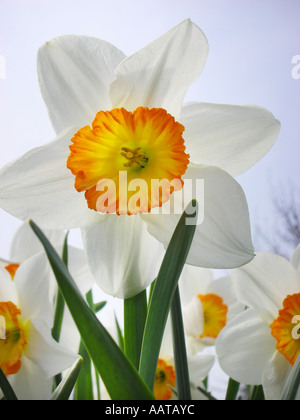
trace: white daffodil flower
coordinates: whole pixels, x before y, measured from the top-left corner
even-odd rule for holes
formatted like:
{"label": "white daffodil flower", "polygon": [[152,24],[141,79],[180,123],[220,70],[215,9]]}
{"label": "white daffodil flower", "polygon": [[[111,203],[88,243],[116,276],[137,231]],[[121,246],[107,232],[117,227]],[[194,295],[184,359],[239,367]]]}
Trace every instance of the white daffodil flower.
{"label": "white daffodil flower", "polygon": [[[34,233],[28,222],[21,225],[14,235],[11,243],[9,261],[0,259],[0,266],[4,267],[10,274],[13,280],[19,267],[27,260],[34,256],[39,260],[43,261],[45,271],[49,285],[49,299],[54,307],[58,289],[56,280],[41,243]],[[94,282],[94,278],[90,270],[83,250],[68,245],[68,269],[83,297],[92,289]],[[77,352],[79,348],[80,336],[68,308],[65,306],[60,342],[67,348],[72,351]],[[62,254],[63,243],[65,238],[65,232],[61,230],[44,230],[44,233],[59,254]]]}
{"label": "white daffodil flower", "polygon": [[198,267],[185,266],[180,281],[180,286],[183,308],[183,316],[185,328],[185,332],[188,337],[188,341],[189,347],[192,353],[196,353],[205,347],[214,345],[219,334],[231,319],[243,310],[244,306],[237,299],[232,280],[229,276],[227,277],[215,279],[212,271],[208,269],[202,269]]}
{"label": "white daffodil flower", "polygon": [[[44,254],[44,249],[39,239],[37,238],[29,224],[30,223],[24,222],[14,234],[11,244],[10,249],[9,261],[0,259],[0,265],[10,272],[13,279],[16,271],[20,265],[22,263],[33,256],[39,254]],[[80,291],[84,296],[91,288],[94,283],[94,279],[88,265],[84,251],[78,248],[68,245],[68,267],[70,272]],[[61,255],[66,232],[62,230],[44,230],[44,233],[59,254]],[[50,293],[51,297],[56,296],[57,286],[56,281],[48,262],[46,260],[45,264],[47,264],[49,269]]]}
{"label": "white daffodil flower", "polygon": [[9,380],[18,398],[22,400],[45,400],[51,396],[52,378],[59,373],[72,366],[79,357],[60,345],[52,339],[51,332],[53,320],[53,306],[49,298],[49,273],[45,255],[38,254],[26,260],[19,266],[12,281],[10,273],[0,266],[0,316],[3,333],[0,340],[0,367]]}
{"label": "white daffodil flower", "polygon": [[258,253],[255,259],[247,265],[232,272],[237,292],[238,299],[249,308],[235,317],[222,331],[217,339],[216,346],[217,353],[221,367],[227,374],[237,381],[249,385],[263,385],[266,399],[275,400],[280,398],[285,382],[300,351],[300,336],[299,332],[300,310],[300,244],[294,254],[291,262],[282,257],[266,253]]}
{"label": "white daffodil flower", "polygon": [[[198,186],[202,212],[187,263],[201,267],[224,268],[238,267],[250,261],[254,255],[250,232],[248,208],[243,190],[233,177],[247,170],[267,153],[278,136],[280,124],[268,110],[255,106],[240,106],[199,103],[182,104],[186,91],[202,72],[208,53],[208,44],[201,30],[191,20],[186,20],[141,50],[128,57],[113,45],[92,37],[68,35],[55,38],[41,47],[38,53],[38,74],[41,91],[57,136],[55,140],[29,152],[0,171],[0,206],[13,215],[24,220],[30,218],[43,228],[52,229],[82,228],[84,245],[91,269],[100,287],[109,294],[122,298],[130,297],[145,289],[156,276],[163,254],[162,244],[167,246],[184,207],[191,197],[191,190]],[[171,192],[174,203],[169,207]],[[167,214],[156,214],[157,209]],[[159,187],[163,181],[162,193]]]}

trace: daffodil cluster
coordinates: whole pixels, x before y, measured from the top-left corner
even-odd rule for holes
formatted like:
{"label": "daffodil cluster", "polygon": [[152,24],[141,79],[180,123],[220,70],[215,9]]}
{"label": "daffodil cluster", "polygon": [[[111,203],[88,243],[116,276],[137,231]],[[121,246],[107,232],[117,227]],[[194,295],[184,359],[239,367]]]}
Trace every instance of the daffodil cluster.
{"label": "daffodil cluster", "polygon": [[[254,253],[247,201],[242,188],[234,178],[249,169],[271,149],[279,134],[280,124],[270,111],[256,105],[231,105],[184,101],[185,94],[204,68],[208,53],[208,43],[201,29],[188,19],[129,57],[108,42],[87,36],[63,35],[46,42],[38,51],[37,64],[39,85],[56,135],[55,139],[32,150],[0,170],[0,207],[24,222],[12,241],[10,261],[2,261],[0,271],[0,351],[0,385],[6,398],[15,393],[18,399],[68,399],[70,395],[66,388],[74,388],[73,399],[215,399],[210,384],[211,370],[216,360],[229,379],[227,397],[245,388],[248,397],[262,393],[266,399],[280,398],[286,391],[296,370],[300,346],[298,323],[300,319],[299,246],[290,262],[278,256]],[[124,302],[123,325],[110,308],[105,322],[101,317],[104,302],[96,304],[92,291],[97,287],[106,302]],[[76,228],[81,230],[83,250],[68,245],[66,232]],[[226,274],[216,278],[215,270],[226,270]]]}

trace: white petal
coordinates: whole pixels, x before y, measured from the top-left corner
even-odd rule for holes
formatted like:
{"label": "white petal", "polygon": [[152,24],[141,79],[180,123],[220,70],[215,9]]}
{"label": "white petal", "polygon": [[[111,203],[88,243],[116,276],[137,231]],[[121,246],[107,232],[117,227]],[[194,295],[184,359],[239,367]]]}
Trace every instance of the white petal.
{"label": "white petal", "polygon": [[270,149],[273,145],[279,133],[280,128],[280,124],[269,111],[263,108],[255,106],[238,106],[217,104],[199,103],[191,103],[184,106],[180,117],[180,121],[185,127],[184,137],[187,150],[191,157],[193,163],[210,165],[219,167],[228,172],[233,176],[240,174],[248,169],[262,158]]}
{"label": "white petal", "polygon": [[269,325],[263,322],[258,313],[250,309],[238,315],[221,331],[216,341],[216,349],[219,362],[221,367],[225,373],[235,380],[241,383],[251,385],[257,385],[262,384],[262,374],[264,367],[275,351],[276,343],[275,339],[271,335]]}
{"label": "white petal", "polygon": [[20,303],[20,308],[22,312],[22,318],[32,320],[37,319],[42,320],[51,328],[53,321],[53,309],[49,294],[50,280],[52,276],[52,272],[45,253],[40,253],[30,258],[21,264],[16,273],[14,278],[14,282],[18,291]]}
{"label": "white petal", "polygon": [[0,267],[0,302],[6,302],[10,301],[16,305],[18,305],[19,301],[19,299],[17,289],[15,284],[12,280],[10,275],[6,269],[1,266]]}
{"label": "white petal", "polygon": [[68,246],[68,265],[70,273],[79,289],[84,296],[88,291],[90,291],[94,282],[94,278],[89,268],[85,254],[83,250],[74,247]]}
{"label": "white petal", "polygon": [[188,356],[188,366],[189,370],[190,382],[195,386],[202,386],[202,381],[208,376],[209,372],[213,366],[215,359],[216,358],[212,355],[206,354],[202,354],[200,355]]}
{"label": "white petal", "polygon": [[111,44],[95,38],[83,36],[66,35],[53,39],[41,47],[38,53],[38,71],[40,87],[43,97],[48,109],[53,126],[57,133],[69,127],[90,125],[94,119],[97,111],[111,109],[111,103],[109,95],[109,87],[114,78],[114,68],[126,57],[123,53]]}
{"label": "white petal", "polygon": [[291,259],[291,262],[298,272],[300,273],[300,243],[294,252]]}
{"label": "white petal", "polygon": [[264,370],[263,377],[263,386],[266,400],[280,400],[284,385],[290,372],[292,367],[285,357],[277,351],[275,351],[273,356],[267,363]]}
{"label": "white petal", "polygon": [[25,355],[44,370],[48,378],[52,377],[70,367],[78,360],[78,356],[66,349],[55,341],[52,339],[48,326],[42,323],[36,321],[36,322],[30,324],[30,329],[28,341],[25,351]]}
{"label": "white petal", "polygon": [[198,337],[202,335],[204,326],[204,314],[202,304],[200,299],[195,295],[188,305],[184,306],[182,310],[185,331],[188,336],[194,337]]}
{"label": "white petal", "polygon": [[212,270],[192,266],[186,264],[183,269],[179,284],[180,289],[180,293],[182,304],[185,305],[195,296],[199,294],[204,294],[208,286],[213,280],[213,275]]}
{"label": "white petal", "polygon": [[206,293],[212,293],[216,295],[221,297],[228,308],[227,318],[227,322],[231,320],[234,316],[241,312],[244,309],[245,305],[241,304],[237,299],[236,291],[234,285],[234,281],[229,275],[228,277],[224,277],[217,279],[210,283],[207,289],[206,288]]}
{"label": "white petal", "polygon": [[[199,165],[190,165],[184,177],[185,183],[183,190],[185,195],[188,188],[187,180],[204,180],[204,196],[199,198],[199,214],[203,212],[203,224],[198,224],[187,262],[189,264],[206,268],[227,268],[240,266],[250,261],[254,256],[250,227],[248,207],[244,193],[241,187],[230,175],[218,168]],[[146,221],[150,233],[167,247],[181,215],[167,214],[158,215],[148,214],[141,217]],[[181,190],[174,194],[178,201],[181,194]],[[186,194],[192,198],[192,193]]]}
{"label": "white petal", "polygon": [[47,377],[45,373],[39,366],[34,363],[23,354],[21,360],[21,368],[17,374],[8,376],[10,382],[14,391],[15,391],[18,400],[29,401],[41,401],[48,400],[52,393],[52,388],[53,380]]}
{"label": "white petal", "polygon": [[49,229],[67,229],[84,226],[101,220],[101,215],[89,209],[83,194],[76,191],[74,187],[75,179],[70,170],[67,169],[66,164],[69,153],[70,140],[77,129],[73,128],[64,132],[53,141],[45,145],[32,150],[19,159],[5,166],[0,172],[1,185],[0,190],[0,206],[9,213],[25,221],[31,219],[42,228]]}
{"label": "white petal", "polygon": [[[15,234],[12,243],[10,251],[10,256],[11,260],[20,263],[33,256],[43,251],[42,244],[34,233],[28,222],[22,224]],[[65,233],[63,230],[47,230],[43,232],[49,240],[54,246],[63,244]]]}
{"label": "white petal", "polygon": [[84,247],[91,270],[99,287],[107,294],[121,298],[128,298],[137,294],[146,288],[156,277],[164,254],[162,245],[147,232],[146,226],[139,216],[115,215],[110,215],[105,221],[96,225],[83,229],[83,237]]}
{"label": "white petal", "polygon": [[274,319],[278,317],[278,311],[283,307],[282,303],[286,296],[290,294],[299,293],[300,281],[298,274],[290,262],[281,256],[259,252],[251,263],[232,272],[236,287],[238,298],[242,303],[255,309],[259,312],[265,321],[270,324]]}
{"label": "white petal", "polygon": [[141,50],[124,60],[116,69],[117,80],[111,85],[111,96],[114,107],[124,107],[129,110],[134,110],[139,106],[152,107],[161,107],[165,109],[175,117],[179,115],[185,93],[189,87],[199,76],[204,66],[208,52],[207,40],[201,30],[189,20],[186,20]]}

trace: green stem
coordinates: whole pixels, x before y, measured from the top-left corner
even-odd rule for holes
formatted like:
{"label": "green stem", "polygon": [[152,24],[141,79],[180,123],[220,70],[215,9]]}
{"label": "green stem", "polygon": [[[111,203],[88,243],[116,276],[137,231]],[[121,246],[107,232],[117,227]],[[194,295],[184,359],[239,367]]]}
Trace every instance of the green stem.
{"label": "green stem", "polygon": [[189,374],[185,341],[184,329],[182,316],[181,305],[179,290],[178,286],[177,286],[172,303],[171,308],[172,333],[173,339],[174,356],[176,379],[176,383],[178,400],[191,400],[191,394]]}
{"label": "green stem", "polygon": [[127,357],[136,368],[138,371],[139,365],[141,349],[147,313],[147,301],[146,290],[133,297],[124,300],[124,350]]}

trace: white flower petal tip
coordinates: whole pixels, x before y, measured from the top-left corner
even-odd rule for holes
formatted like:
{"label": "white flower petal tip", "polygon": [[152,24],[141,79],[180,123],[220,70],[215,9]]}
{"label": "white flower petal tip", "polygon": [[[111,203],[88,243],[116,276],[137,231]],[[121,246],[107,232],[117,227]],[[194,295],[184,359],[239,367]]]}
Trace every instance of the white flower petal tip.
{"label": "white flower petal tip", "polygon": [[62,130],[75,125],[83,126],[92,123],[97,111],[111,108],[111,103],[109,95],[109,87],[114,78],[114,68],[126,57],[121,51],[108,42],[87,36],[64,35],[47,42],[38,50],[37,65],[40,87],[43,98],[49,111],[49,115],[54,128],[58,134]]}
{"label": "white flower petal tip", "polygon": [[115,107],[125,106],[128,110],[135,110],[138,106],[155,107],[162,107],[174,116],[179,116],[184,96],[191,84],[198,78],[204,67],[208,53],[208,44],[205,36],[198,26],[189,20],[185,20],[150,44],[121,62],[115,71],[117,79],[112,83],[110,91],[112,102]]}
{"label": "white flower petal tip", "polygon": [[219,167],[234,176],[238,175],[249,169],[266,155],[274,144],[279,134],[281,125],[271,112],[264,108],[253,105],[234,105],[199,103],[194,102],[184,105],[181,112],[180,121],[186,127],[185,136],[187,151],[191,156],[192,162],[199,164],[204,163],[208,165]]}
{"label": "white flower petal tip", "polygon": [[[201,165],[190,164],[184,177],[185,184],[183,190],[184,194],[180,191],[174,193],[175,205],[179,208],[186,208],[182,203],[183,197],[193,197],[193,183],[188,181],[200,180],[204,182],[196,194],[199,206],[199,219],[190,252],[187,259],[187,264],[205,268],[226,269],[240,267],[250,262],[255,256],[252,242],[248,206],[244,192],[238,182],[226,172],[218,168]],[[181,215],[172,214],[142,215],[147,224],[149,232],[167,247]]]}

